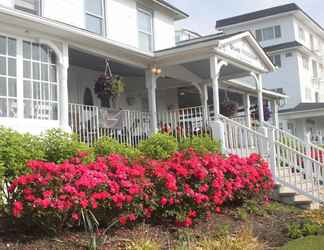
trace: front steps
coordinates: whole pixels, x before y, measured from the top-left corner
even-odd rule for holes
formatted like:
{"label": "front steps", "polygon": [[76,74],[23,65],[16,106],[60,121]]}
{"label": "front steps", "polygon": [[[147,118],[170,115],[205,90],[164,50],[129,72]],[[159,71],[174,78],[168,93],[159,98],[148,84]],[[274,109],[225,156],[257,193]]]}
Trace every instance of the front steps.
{"label": "front steps", "polygon": [[[276,184],[275,190],[273,195],[272,197],[273,199],[288,205],[293,205],[302,209],[318,209],[320,208],[320,204],[305,196],[300,194],[294,190],[290,188],[280,184]],[[323,186],[323,190],[324,192],[324,188]]]}

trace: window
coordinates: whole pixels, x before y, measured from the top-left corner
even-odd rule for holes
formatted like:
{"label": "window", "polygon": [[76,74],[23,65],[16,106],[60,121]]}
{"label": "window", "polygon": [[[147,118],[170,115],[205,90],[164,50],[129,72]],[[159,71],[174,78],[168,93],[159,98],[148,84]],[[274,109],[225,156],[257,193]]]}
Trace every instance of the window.
{"label": "window", "polygon": [[282,66],[281,57],[281,55],[279,54],[275,55],[270,56],[271,61],[272,61],[275,66],[280,67]]}
{"label": "window", "polygon": [[86,28],[87,30],[96,34],[103,35],[104,33],[104,7],[103,0],[85,0],[86,20]]}
{"label": "window", "polygon": [[314,38],[312,34],[310,34],[310,46],[311,50],[314,50],[315,49],[314,45],[315,47],[314,42]]}
{"label": "window", "polygon": [[138,24],[138,47],[143,50],[148,51],[152,51],[153,49],[153,21],[152,13],[148,11],[141,8],[138,8],[138,16],[137,20]]}
{"label": "window", "polygon": [[306,56],[302,56],[303,65],[304,69],[309,70],[309,58]]}
{"label": "window", "polygon": [[0,36],[0,117],[4,117],[17,118],[17,41],[12,38]]}
{"label": "window", "polygon": [[287,52],[286,54],[286,58],[292,57],[293,55],[293,53],[291,52]]}
{"label": "window", "polygon": [[313,60],[312,61],[312,67],[313,73],[313,77],[316,78],[318,77],[318,71],[317,62]]}
{"label": "window", "polygon": [[320,102],[319,92],[315,92],[315,102],[318,103]]}
{"label": "window", "polygon": [[279,38],[281,38],[282,34],[281,30],[281,26],[278,25],[278,26],[269,27],[261,29],[256,30],[256,40],[259,41],[264,41],[271,40]]}
{"label": "window", "polygon": [[58,120],[58,87],[57,78],[56,55],[48,46],[24,41],[23,44],[23,89],[24,111],[24,118],[28,119],[51,120]]}
{"label": "window", "polygon": [[21,10],[32,14],[38,15],[42,14],[40,13],[41,7],[41,0],[15,0],[15,9]]}
{"label": "window", "polygon": [[306,36],[305,38],[305,32],[303,28],[301,27],[299,27],[299,38],[303,41],[305,41]]}

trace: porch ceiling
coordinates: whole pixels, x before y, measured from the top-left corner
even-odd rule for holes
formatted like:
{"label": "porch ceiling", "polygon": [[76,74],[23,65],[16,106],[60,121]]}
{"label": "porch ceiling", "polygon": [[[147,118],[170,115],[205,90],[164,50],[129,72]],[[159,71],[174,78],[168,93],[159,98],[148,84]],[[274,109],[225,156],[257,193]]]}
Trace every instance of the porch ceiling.
{"label": "porch ceiling", "polygon": [[[205,60],[193,61],[195,62],[184,63],[183,65],[186,69],[190,71],[202,79],[209,79],[211,78],[210,73],[210,64],[209,59],[203,59]],[[223,79],[233,79],[238,78],[243,76],[247,76],[251,73],[247,71],[246,71],[235,66],[235,65],[230,64],[227,66],[222,68],[220,74],[220,78]]]}
{"label": "porch ceiling", "polygon": [[[70,61],[70,65],[73,65],[89,69],[96,71],[103,72],[105,71],[105,58],[96,55],[92,55],[82,51],[74,49],[75,48],[71,48],[69,49]],[[143,69],[135,68],[135,67],[124,64],[111,60],[110,64],[113,74],[116,74],[127,77],[144,77],[145,73]]]}

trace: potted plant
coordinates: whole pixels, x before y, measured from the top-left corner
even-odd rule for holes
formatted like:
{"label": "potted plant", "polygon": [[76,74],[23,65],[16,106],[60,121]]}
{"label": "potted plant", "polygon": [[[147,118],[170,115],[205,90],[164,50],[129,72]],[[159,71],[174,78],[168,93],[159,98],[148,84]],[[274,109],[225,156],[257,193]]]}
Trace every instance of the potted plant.
{"label": "potted plant", "polygon": [[[263,110],[264,121],[267,121],[265,122],[269,121],[272,115],[272,113],[267,105],[264,105]],[[255,119],[259,120],[259,111],[256,105],[256,109],[252,114]]]}
{"label": "potted plant", "polygon": [[232,101],[228,100],[224,102],[220,105],[220,113],[225,116],[228,117],[233,117],[236,113],[237,115],[239,105],[237,104],[239,103]]}
{"label": "potted plant", "polygon": [[118,97],[123,93],[125,89],[125,85],[122,79],[119,75],[113,75],[108,60],[106,60],[106,69],[104,74],[100,75],[97,79],[95,83],[95,87],[94,89],[97,96],[101,101],[101,106],[103,107],[110,108],[111,106],[112,101],[115,105]]}

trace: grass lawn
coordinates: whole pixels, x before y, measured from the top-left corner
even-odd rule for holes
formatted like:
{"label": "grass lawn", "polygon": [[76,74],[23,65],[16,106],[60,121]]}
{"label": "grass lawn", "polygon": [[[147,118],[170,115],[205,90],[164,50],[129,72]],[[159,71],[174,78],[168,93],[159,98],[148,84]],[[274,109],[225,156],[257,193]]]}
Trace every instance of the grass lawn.
{"label": "grass lawn", "polygon": [[304,238],[292,241],[291,241],[285,246],[279,249],[282,250],[323,250],[324,248],[324,236],[310,236],[305,238]]}

